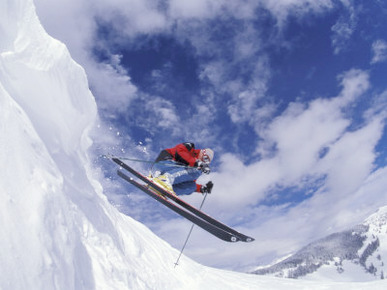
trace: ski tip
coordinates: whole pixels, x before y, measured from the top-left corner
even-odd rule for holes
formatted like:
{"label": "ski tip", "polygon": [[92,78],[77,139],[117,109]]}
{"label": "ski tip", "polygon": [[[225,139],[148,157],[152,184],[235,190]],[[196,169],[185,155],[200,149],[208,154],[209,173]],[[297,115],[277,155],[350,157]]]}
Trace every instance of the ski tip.
{"label": "ski tip", "polygon": [[255,241],[255,239],[250,237],[249,237],[244,241],[247,242],[251,242]]}
{"label": "ski tip", "polygon": [[124,164],[121,160],[116,157],[112,156],[111,159],[111,160],[117,164],[122,167],[124,166]]}

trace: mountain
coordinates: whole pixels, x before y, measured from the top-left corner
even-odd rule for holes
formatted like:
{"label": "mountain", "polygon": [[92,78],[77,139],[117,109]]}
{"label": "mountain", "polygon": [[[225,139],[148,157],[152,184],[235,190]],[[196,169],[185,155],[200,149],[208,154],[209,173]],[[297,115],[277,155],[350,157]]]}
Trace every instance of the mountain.
{"label": "mountain", "polygon": [[387,206],[380,209],[368,218],[361,224],[351,229],[341,232],[332,234],[322,239],[316,241],[306,246],[296,253],[276,264],[266,267],[260,268],[252,273],[262,275],[269,275],[278,277],[297,278],[312,280],[351,281],[368,281],[378,279],[384,279],[387,273]]}

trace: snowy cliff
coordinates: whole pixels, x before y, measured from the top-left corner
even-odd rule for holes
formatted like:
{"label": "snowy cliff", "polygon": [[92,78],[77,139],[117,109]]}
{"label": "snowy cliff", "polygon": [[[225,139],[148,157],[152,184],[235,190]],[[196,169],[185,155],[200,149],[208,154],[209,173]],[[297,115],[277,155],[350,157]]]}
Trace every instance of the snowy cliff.
{"label": "snowy cliff", "polygon": [[[47,35],[37,18],[32,0],[2,0],[0,5],[0,160],[2,167],[0,182],[0,226],[1,230],[0,245],[0,289],[201,289],[311,289],[320,286],[312,282],[288,281],[275,278],[229,272],[204,267],[185,257],[179,267],[173,268],[178,252],[156,236],[143,225],[119,213],[107,200],[98,181],[93,178],[87,150],[91,143],[88,134],[97,116],[96,104],[88,86],[85,72],[70,56],[65,45]],[[375,289],[382,284],[367,283],[362,285],[362,289]],[[343,284],[324,284],[322,288],[341,289]],[[345,284],[346,289],[356,289],[358,284]]]}
{"label": "snowy cliff", "polygon": [[253,273],[256,274],[290,278],[299,278],[311,280],[354,281],[367,281],[377,279],[385,279],[387,272],[387,206],[380,209],[368,218],[361,224],[351,229],[341,232],[332,234],[324,238],[310,244],[299,251],[295,254],[272,266],[259,269]]}

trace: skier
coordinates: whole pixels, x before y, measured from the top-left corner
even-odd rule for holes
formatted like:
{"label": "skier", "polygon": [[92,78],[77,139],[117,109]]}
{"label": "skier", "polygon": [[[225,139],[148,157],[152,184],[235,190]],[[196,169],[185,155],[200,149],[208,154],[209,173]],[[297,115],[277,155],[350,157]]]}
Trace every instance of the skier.
{"label": "skier", "polygon": [[202,173],[209,174],[210,170],[209,164],[212,160],[214,156],[214,151],[208,148],[204,149],[195,149],[195,143],[187,142],[176,145],[175,147],[162,150],[156,159],[153,168],[153,180],[162,186],[178,195],[188,195],[194,192],[206,193],[210,193],[214,184],[210,181],[205,185],[196,184],[196,179],[200,177]]}

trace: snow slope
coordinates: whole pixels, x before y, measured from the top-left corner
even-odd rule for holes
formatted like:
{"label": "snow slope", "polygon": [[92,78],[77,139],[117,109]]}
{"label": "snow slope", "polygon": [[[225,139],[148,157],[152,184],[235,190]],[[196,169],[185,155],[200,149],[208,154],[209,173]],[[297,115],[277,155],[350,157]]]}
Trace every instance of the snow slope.
{"label": "snow slope", "polygon": [[263,267],[254,272],[257,274],[276,276],[276,277],[297,278],[318,281],[369,281],[379,279],[385,279],[387,272],[387,206],[381,208],[375,213],[368,218],[361,224],[351,229],[341,232],[332,234],[322,239],[315,241],[284,260],[269,267]]}
{"label": "snow slope", "polygon": [[179,253],[156,236],[143,225],[120,213],[107,201],[98,182],[93,179],[86,151],[91,143],[88,133],[96,118],[96,104],[89,90],[84,70],[74,62],[63,44],[47,35],[37,18],[32,0],[1,0],[0,6],[0,161],[3,167],[0,179],[0,289],[221,289],[343,289],[381,289],[383,284],[376,282],[363,284],[353,283],[321,283],[281,279],[229,272],[204,267],[184,257],[177,268],[172,267]]}

